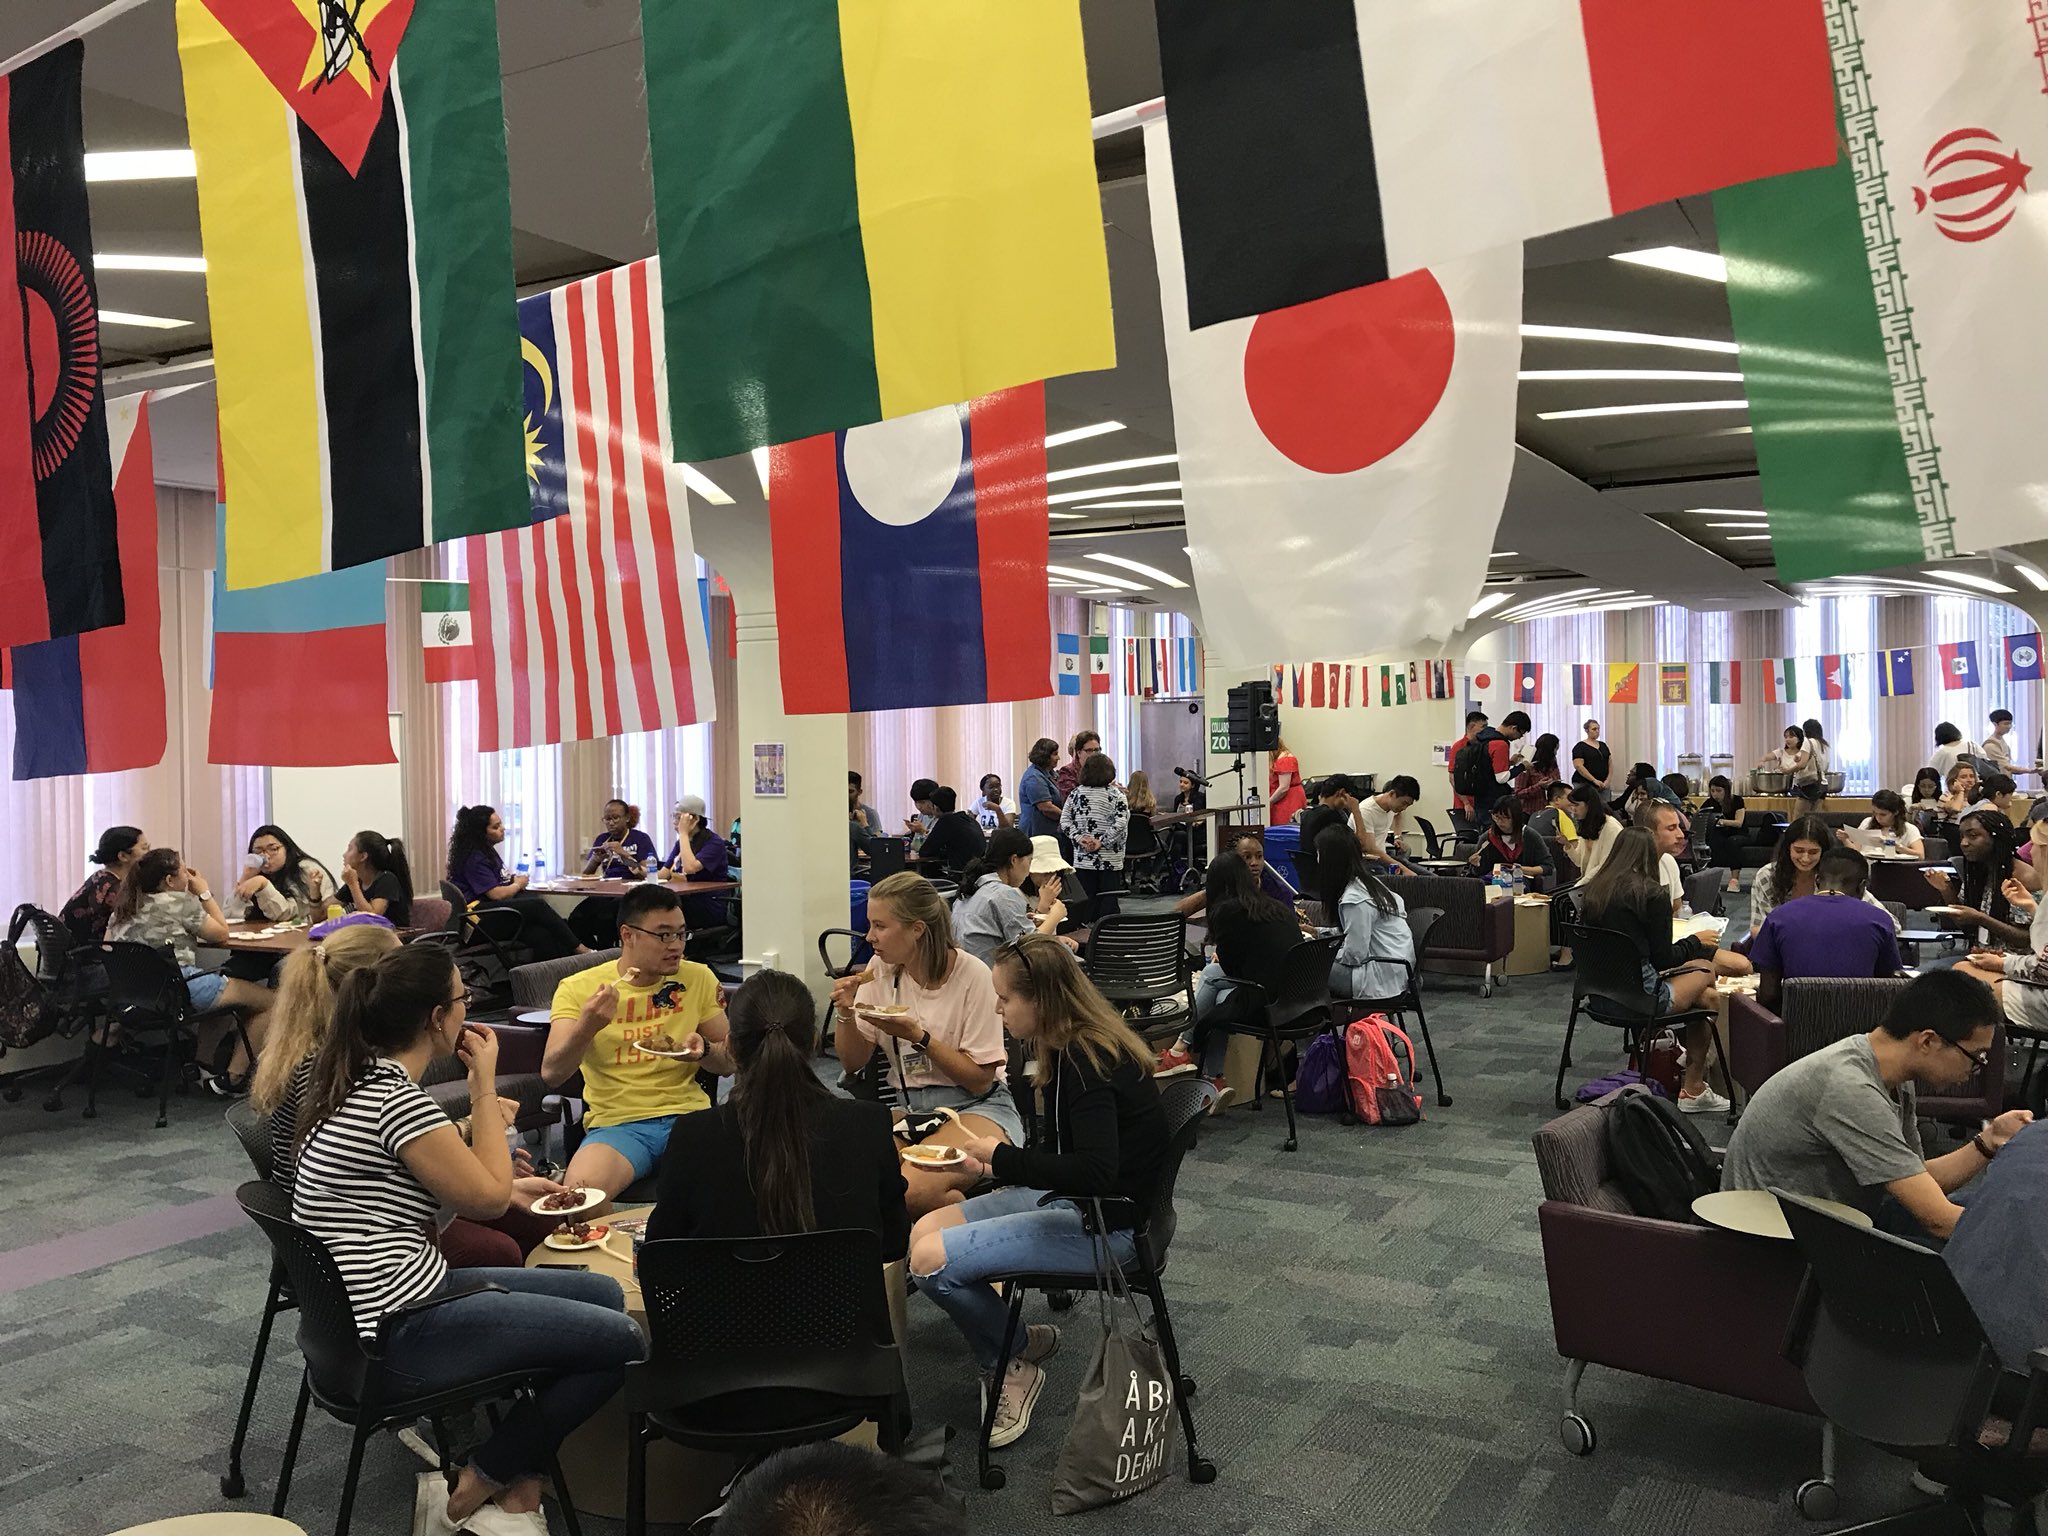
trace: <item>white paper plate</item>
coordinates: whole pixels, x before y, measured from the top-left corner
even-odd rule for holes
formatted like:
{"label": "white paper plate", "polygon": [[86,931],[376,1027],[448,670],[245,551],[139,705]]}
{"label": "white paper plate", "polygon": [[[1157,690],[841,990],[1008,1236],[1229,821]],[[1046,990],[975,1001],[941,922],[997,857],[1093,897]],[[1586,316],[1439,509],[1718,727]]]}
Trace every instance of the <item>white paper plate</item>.
{"label": "white paper plate", "polygon": [[[921,1146],[903,1148],[900,1154],[903,1160],[913,1166],[936,1171],[942,1171],[957,1167],[965,1161],[965,1154],[957,1148],[940,1148]],[[913,1157],[913,1152],[933,1153],[944,1150],[954,1155],[945,1158],[923,1157]]]}
{"label": "white paper plate", "polygon": [[560,1231],[548,1233],[543,1239],[544,1245],[559,1251],[581,1251],[602,1247],[610,1230],[593,1227],[591,1237],[579,1239]]}
{"label": "white paper plate", "polygon": [[692,1061],[701,1060],[701,1057],[693,1057],[681,1051],[661,1051],[636,1041],[632,1046],[635,1051],[646,1056],[665,1059]]}
{"label": "white paper plate", "polygon": [[561,1221],[573,1219],[604,1204],[607,1198],[601,1188],[589,1187],[584,1190],[584,1200],[577,1205],[564,1207],[542,1207],[536,1202],[535,1214],[550,1219]]}

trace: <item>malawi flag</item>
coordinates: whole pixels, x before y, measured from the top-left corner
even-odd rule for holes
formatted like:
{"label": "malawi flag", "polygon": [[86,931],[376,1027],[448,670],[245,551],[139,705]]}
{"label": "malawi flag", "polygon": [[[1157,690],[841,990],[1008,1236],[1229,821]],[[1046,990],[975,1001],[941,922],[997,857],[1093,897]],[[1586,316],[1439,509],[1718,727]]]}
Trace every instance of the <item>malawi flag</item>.
{"label": "malawi flag", "polygon": [[0,252],[11,256],[12,285],[0,275],[0,645],[20,645],[123,623],[123,590],[113,481],[102,387],[97,305],[84,162],[81,95],[82,42],[70,42],[0,78]]}
{"label": "malawi flag", "polygon": [[[521,371],[495,10],[492,0],[434,0],[413,15],[395,55],[380,49],[374,18],[333,85],[287,96],[302,105],[343,95],[359,98],[348,132],[369,128],[356,167],[339,157],[314,122],[293,113],[274,84],[279,31],[294,31],[301,75],[332,55],[304,8],[268,0],[178,0],[179,45],[197,182],[226,472],[236,498],[226,544],[230,587],[268,584],[361,564],[448,539],[525,525],[529,516],[521,432]],[[364,95],[358,76],[373,67],[386,72],[381,90]]]}
{"label": "malawi flag", "polygon": [[664,295],[669,354],[681,363],[669,376],[675,453],[685,459],[717,457],[935,408],[1030,382],[1114,365],[1114,334],[1078,0],[642,0],[641,13],[658,246],[668,275]]}
{"label": "malawi flag", "polygon": [[471,625],[469,587],[467,583],[431,581],[419,583],[424,674],[426,682],[437,683],[476,679],[479,675]]}
{"label": "malawi flag", "polygon": [[1886,0],[1830,0],[1845,150],[1823,168],[1718,194],[1715,212],[1778,573],[1793,581],[1892,567],[2039,537],[2039,488],[2048,478],[2048,436],[2014,426],[2014,404],[2048,395],[2048,179],[2048,123],[2040,49],[2048,46],[2048,26],[2029,27],[2024,8],[2005,3],[1931,7]]}
{"label": "malawi flag", "polygon": [[1402,3],[1398,0],[1288,0],[1284,5],[1154,0],[1186,255],[1188,323],[1194,328],[1273,310],[1716,187],[1828,163],[1836,150],[1822,0],[1513,0],[1503,5]]}
{"label": "malawi flag", "polygon": [[[784,710],[790,713],[837,713],[1039,699],[1053,693],[1044,660],[1050,649],[1044,386],[1034,383],[969,402],[775,447],[770,455],[769,504]],[[1107,640],[1100,684],[1107,688]]]}
{"label": "malawi flag", "polygon": [[137,394],[114,401],[105,412],[114,466],[125,618],[120,624],[24,646],[9,653],[15,725],[13,779],[20,780],[155,767],[165,755],[167,736],[158,581],[158,514],[146,396]]}

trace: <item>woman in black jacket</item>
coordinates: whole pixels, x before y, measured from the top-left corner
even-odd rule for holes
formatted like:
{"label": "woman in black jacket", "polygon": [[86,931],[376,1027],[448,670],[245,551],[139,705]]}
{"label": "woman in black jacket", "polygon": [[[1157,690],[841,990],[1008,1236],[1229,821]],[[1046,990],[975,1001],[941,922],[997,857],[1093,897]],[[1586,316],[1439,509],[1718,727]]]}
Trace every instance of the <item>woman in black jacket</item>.
{"label": "woman in black jacket", "polygon": [[[1081,1205],[1071,1199],[1040,1207],[1041,1190],[1081,1197],[1116,1197],[1106,1208],[1111,1253],[1126,1266],[1136,1259],[1129,1227],[1155,1196],[1168,1151],[1169,1131],[1155,1085],[1151,1052],[1086,977],[1070,950],[1053,937],[1031,934],[998,950],[992,968],[999,1013],[1008,1032],[1034,1049],[1045,1106],[1040,1144],[1026,1149],[992,1138],[961,1137],[968,1172],[993,1176],[1009,1187],[921,1217],[911,1236],[911,1269],[920,1291],[949,1313],[968,1340],[987,1389],[1001,1345],[1008,1308],[989,1282],[993,1276],[1021,1272],[1091,1275],[1098,1269],[1099,1240],[1084,1231]],[[1045,1378],[1041,1363],[1058,1348],[1058,1328],[1033,1325],[1002,1380],[991,1445],[1006,1445],[1024,1434]]]}
{"label": "woman in black jacket", "polygon": [[726,1008],[736,1072],[727,1101],[714,1109],[677,1117],[659,1170],[657,1202],[648,1224],[648,1239],[769,1236],[851,1228],[877,1231],[888,1262],[905,1257],[909,1230],[905,1186],[887,1105],[835,1097],[809,1066],[817,1048],[815,1004],[800,978],[777,971],[761,971],[741,985]]}

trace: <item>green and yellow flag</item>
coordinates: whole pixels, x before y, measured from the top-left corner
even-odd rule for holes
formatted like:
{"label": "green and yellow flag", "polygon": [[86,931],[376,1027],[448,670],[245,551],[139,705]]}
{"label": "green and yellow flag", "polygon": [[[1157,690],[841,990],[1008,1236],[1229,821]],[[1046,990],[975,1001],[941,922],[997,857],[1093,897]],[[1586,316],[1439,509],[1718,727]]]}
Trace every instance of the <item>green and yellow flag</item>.
{"label": "green and yellow flag", "polygon": [[[273,80],[281,60],[327,57],[306,8],[260,0],[178,0],[177,25],[208,275],[224,479],[232,491],[225,554],[229,588],[265,585],[362,564],[441,541],[526,524],[531,512],[524,471],[521,370],[495,8],[491,0],[434,0],[417,8],[393,52],[372,19],[328,90],[297,102],[308,111],[348,86],[352,117],[338,124],[302,116]],[[382,92],[363,90],[354,76],[374,73]]]}
{"label": "green and yellow flag", "polygon": [[662,262],[673,445],[678,459],[712,458],[941,406],[1056,375],[1114,366],[1114,341],[1078,0],[641,0],[658,244]]}

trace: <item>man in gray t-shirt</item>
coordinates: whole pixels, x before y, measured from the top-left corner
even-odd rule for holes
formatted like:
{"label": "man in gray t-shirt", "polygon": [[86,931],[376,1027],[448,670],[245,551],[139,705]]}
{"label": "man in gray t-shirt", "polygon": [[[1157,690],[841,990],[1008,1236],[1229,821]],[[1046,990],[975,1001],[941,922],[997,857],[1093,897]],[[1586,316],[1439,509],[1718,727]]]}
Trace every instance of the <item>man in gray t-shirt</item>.
{"label": "man in gray t-shirt", "polygon": [[1917,1131],[1917,1092],[1960,1089],[1987,1061],[2000,1011],[1989,989],[1965,974],[1941,970],[1918,978],[1902,991],[1882,1025],[1870,1034],[1846,1038],[1788,1065],[1753,1095],[1732,1138],[1723,1171],[1724,1189],[1780,1189],[1859,1207],[1873,1216],[1888,1193],[1930,1234],[1946,1239],[1962,1210],[1948,1196],[1982,1171],[2002,1144],[2032,1120],[2027,1110],[2008,1111],[1960,1150],[1927,1159]]}

